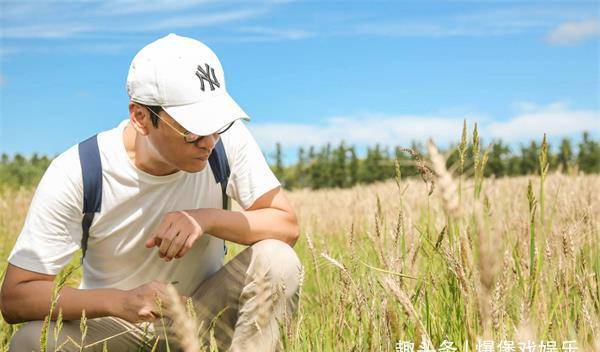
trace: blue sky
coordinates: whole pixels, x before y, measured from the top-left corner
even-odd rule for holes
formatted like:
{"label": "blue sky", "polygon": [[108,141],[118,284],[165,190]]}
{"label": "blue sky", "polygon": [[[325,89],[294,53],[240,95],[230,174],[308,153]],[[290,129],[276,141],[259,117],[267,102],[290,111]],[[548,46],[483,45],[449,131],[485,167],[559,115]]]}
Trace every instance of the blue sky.
{"label": "blue sky", "polygon": [[584,129],[590,131],[597,139],[600,134],[600,76],[599,61],[600,9],[597,1],[292,1],[86,1],[0,1],[0,105],[0,152],[54,155],[100,131],[113,127],[128,115],[125,82],[129,65],[136,52],[148,43],[171,32],[201,40],[215,50],[224,68],[229,92],[251,117],[248,127],[268,156],[280,140],[291,162],[299,145],[338,144],[342,139],[361,148],[378,143],[389,146],[409,144],[411,140],[425,141],[430,136],[441,146],[458,139],[463,119],[479,124],[483,139],[501,138],[515,146],[548,133],[552,142],[566,136],[578,139]]}

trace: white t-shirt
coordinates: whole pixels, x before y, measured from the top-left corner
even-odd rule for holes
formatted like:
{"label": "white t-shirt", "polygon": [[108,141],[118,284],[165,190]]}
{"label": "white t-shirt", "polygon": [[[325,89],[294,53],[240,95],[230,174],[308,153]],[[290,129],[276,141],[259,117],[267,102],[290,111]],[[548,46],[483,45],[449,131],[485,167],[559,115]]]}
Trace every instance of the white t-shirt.
{"label": "white t-shirt", "polygon": [[[103,183],[101,212],[96,213],[91,227],[80,288],[94,288],[109,287],[123,289],[131,289],[153,280],[165,282],[178,281],[177,288],[181,294],[190,295],[200,282],[223,266],[224,249],[222,240],[206,233],[195,242],[192,248],[184,257],[167,262],[158,257],[158,248],[147,249],[144,245],[167,212],[179,210],[203,208],[222,208],[221,187],[216,182],[209,163],[202,171],[195,173],[181,171],[165,176],[154,176],[138,169],[127,155],[123,141],[123,131],[129,120],[123,120],[117,127],[97,134],[103,172]],[[58,273],[71,259],[80,246],[82,235],[83,186],[78,146],[74,145],[53,160],[40,181],[34,195],[22,230],[8,259],[11,264],[30,271],[53,275]],[[262,195],[280,185],[267,163],[259,147],[241,119],[237,120],[229,130],[221,135],[231,171],[226,193],[246,210]]]}

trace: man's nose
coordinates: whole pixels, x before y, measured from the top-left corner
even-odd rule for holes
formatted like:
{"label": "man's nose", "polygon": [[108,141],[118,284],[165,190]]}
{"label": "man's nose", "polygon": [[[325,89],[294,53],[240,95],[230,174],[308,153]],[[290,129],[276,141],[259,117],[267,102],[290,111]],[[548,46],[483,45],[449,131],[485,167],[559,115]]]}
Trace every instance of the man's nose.
{"label": "man's nose", "polygon": [[204,149],[208,149],[209,151],[213,151],[212,150],[218,141],[220,137],[221,136],[217,133],[213,133],[215,134],[205,136],[199,141],[196,143],[197,147]]}

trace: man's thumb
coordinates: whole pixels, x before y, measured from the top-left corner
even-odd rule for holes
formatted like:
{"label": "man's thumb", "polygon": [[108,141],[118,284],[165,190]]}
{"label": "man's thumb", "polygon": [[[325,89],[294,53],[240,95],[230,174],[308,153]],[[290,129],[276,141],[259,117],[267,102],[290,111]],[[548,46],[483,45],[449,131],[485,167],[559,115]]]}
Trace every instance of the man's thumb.
{"label": "man's thumb", "polygon": [[151,248],[155,246],[156,242],[155,243],[155,238],[153,237],[149,239],[148,239],[145,244],[145,245],[147,248]]}

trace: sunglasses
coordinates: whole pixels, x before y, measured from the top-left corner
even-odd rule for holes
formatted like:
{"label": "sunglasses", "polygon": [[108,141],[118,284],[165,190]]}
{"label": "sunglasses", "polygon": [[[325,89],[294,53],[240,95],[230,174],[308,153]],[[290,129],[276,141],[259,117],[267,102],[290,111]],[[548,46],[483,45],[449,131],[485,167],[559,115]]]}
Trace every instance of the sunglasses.
{"label": "sunglasses", "polygon": [[[185,143],[194,144],[202,140],[205,136],[200,136],[190,132],[184,129],[185,132],[181,132],[181,131],[152,110],[149,108],[147,109],[170,127],[176,132],[184,138]],[[226,125],[219,130],[215,132],[220,135],[228,130],[232,126],[235,121],[234,121]]]}

